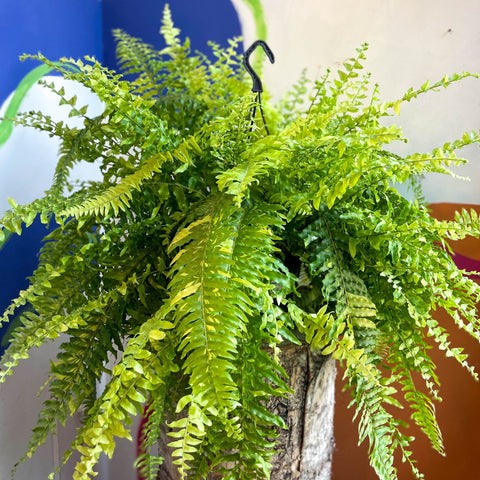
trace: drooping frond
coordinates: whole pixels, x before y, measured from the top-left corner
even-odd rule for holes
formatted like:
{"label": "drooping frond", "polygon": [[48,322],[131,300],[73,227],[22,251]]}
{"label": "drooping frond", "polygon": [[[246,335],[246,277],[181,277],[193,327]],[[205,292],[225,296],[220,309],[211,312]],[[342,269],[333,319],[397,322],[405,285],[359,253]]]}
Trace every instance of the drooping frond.
{"label": "drooping frond", "polygon": [[404,461],[409,461],[412,471],[416,478],[423,478],[410,458],[409,444],[413,439],[402,434],[400,430],[401,423],[392,416],[385,408],[385,404],[396,404],[392,397],[395,391],[389,380],[376,385],[366,382],[361,376],[351,375],[349,381],[352,391],[353,403],[355,405],[359,426],[359,444],[368,438],[369,444],[369,456],[371,465],[381,479],[397,478],[396,469],[394,465],[395,453],[398,448]]}
{"label": "drooping frond", "polygon": [[161,426],[165,423],[165,405],[168,403],[166,397],[170,385],[162,384],[156,387],[161,391],[157,392],[145,407],[143,417],[143,422],[140,426],[137,436],[137,458],[135,462],[135,466],[141,478],[145,480],[157,480],[159,473],[159,468],[163,463],[164,459],[159,451],[159,440],[162,434]]}
{"label": "drooping frond", "polygon": [[[176,233],[169,248],[175,251],[170,286],[170,298],[166,304],[166,313],[171,311],[177,327],[180,351],[183,359],[182,369],[188,375],[191,391],[177,407],[178,414],[186,407],[187,417],[176,420],[170,426],[177,430],[171,434],[178,439],[170,445],[176,449],[174,455],[184,475],[189,468],[188,462],[206,439],[203,432],[211,426],[212,414],[236,438],[240,438],[245,434],[237,424],[238,418],[232,417],[232,413],[241,406],[240,392],[234,377],[240,352],[238,347],[244,343],[251,317],[260,315],[271,307],[268,292],[274,287],[270,283],[269,273],[274,271],[272,228],[282,225],[280,219],[270,207],[239,209],[230,195],[218,194],[199,206],[194,213],[194,219]],[[256,245],[257,259],[251,247],[252,243]],[[195,411],[195,423],[188,422]]]}
{"label": "drooping frond", "polygon": [[[230,374],[233,367],[230,361],[236,351],[237,340],[245,326],[245,315],[249,310],[249,301],[241,295],[235,284],[228,282],[231,252],[229,248],[232,241],[231,230],[228,226],[228,220],[235,213],[228,197],[220,195],[202,205],[198,213],[199,218],[179,231],[170,244],[170,249],[180,248],[173,261],[173,276],[169,287],[171,291],[169,306],[176,309],[176,320],[179,324],[180,350],[185,358],[184,370],[192,376],[192,391],[195,396],[209,404],[208,397],[214,397],[214,403],[228,412],[235,406],[236,398],[235,389]],[[212,389],[205,392],[205,386]]]}
{"label": "drooping frond", "polygon": [[[212,452],[212,465],[229,472],[230,478],[246,478],[254,473],[266,478],[273,445],[265,436],[275,434],[271,427],[283,425],[280,419],[268,412],[262,402],[267,400],[270,395],[282,395],[289,389],[280,377],[282,371],[277,359],[261,351],[264,344],[275,346],[278,341],[275,331],[278,327],[273,310],[273,304],[270,291],[275,288],[271,282],[284,276],[274,257],[273,228],[281,227],[282,221],[275,208],[267,204],[239,209],[230,195],[218,194],[196,212],[194,221],[179,231],[172,241],[171,248],[180,248],[174,259],[170,306],[174,310],[179,333],[180,348],[185,359],[182,367],[190,376],[191,393],[178,404],[187,409],[189,419],[194,414],[195,422],[190,424],[184,416],[169,425],[177,431],[170,434],[176,439],[171,445],[183,475],[190,469],[189,460],[194,462],[196,453],[216,445]],[[230,432],[228,438],[221,442],[215,435],[219,428]],[[235,465],[226,470],[222,465],[226,462]],[[201,464],[194,467],[196,472],[202,469]],[[238,449],[236,454],[228,453],[233,449]],[[266,384],[265,379],[271,381],[272,385]],[[182,413],[178,405],[176,413]],[[251,369],[253,361],[257,368]]]}
{"label": "drooping frond", "polygon": [[[90,416],[81,429],[74,446],[83,457],[77,465],[72,479],[77,480],[88,478],[94,474],[93,468],[102,452],[111,457],[115,447],[114,437],[125,438],[131,438],[130,434],[126,427],[131,421],[130,416],[140,413],[149,395],[158,393],[158,386],[165,382],[164,378],[170,373],[179,370],[174,362],[171,342],[167,336],[168,331],[173,327],[171,323],[161,320],[159,315],[155,315],[142,325],[137,335],[128,342],[121,360],[113,369],[111,379],[102,395],[96,400],[92,409],[96,414]],[[149,349],[149,344],[155,345],[156,354]],[[159,346],[157,342],[162,342]]]}

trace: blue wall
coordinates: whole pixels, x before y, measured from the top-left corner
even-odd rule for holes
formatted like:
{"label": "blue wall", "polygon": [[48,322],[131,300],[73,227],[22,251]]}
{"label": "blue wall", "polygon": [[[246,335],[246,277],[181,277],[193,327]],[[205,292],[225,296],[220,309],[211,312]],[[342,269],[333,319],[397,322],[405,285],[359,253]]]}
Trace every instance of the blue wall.
{"label": "blue wall", "polygon": [[207,41],[213,41],[226,47],[228,39],[241,34],[240,24],[234,8],[229,0],[175,0],[168,2],[161,0],[103,0],[104,64],[111,68],[115,68],[115,46],[111,33],[112,29],[119,28],[134,36],[142,38],[146,42],[160,49],[165,46],[159,33],[164,5],[169,2],[174,23],[181,30],[182,38],[190,37],[192,50],[198,50],[208,54]]}
{"label": "blue wall", "polygon": [[[0,63],[2,67],[0,78],[0,106],[15,88],[23,77],[38,64],[32,61],[19,62],[19,56],[25,53],[34,54],[38,52],[53,60],[63,57],[80,57],[92,54],[110,68],[116,69],[115,47],[111,31],[116,28],[120,28],[132,35],[138,37],[160,49],[163,45],[163,40],[159,32],[165,0],[0,0]],[[175,0],[170,2],[174,22],[182,31],[182,37],[190,37],[192,49],[208,53],[207,41],[211,40],[225,46],[228,39],[241,34],[239,21],[231,2],[227,0]],[[19,291],[27,286],[27,278],[36,267],[41,240],[48,230],[37,221],[19,237],[12,235],[0,253],[0,315]],[[0,341],[6,330],[5,325],[0,330]]]}
{"label": "blue wall", "polygon": [[2,70],[0,78],[0,103],[4,100],[15,88],[22,77],[32,69],[32,62],[19,62],[19,56],[25,53],[34,54],[40,52],[54,60],[64,56],[78,57],[87,54],[94,55],[101,60],[103,55],[102,40],[103,33],[102,26],[102,0],[0,0],[0,63]]}

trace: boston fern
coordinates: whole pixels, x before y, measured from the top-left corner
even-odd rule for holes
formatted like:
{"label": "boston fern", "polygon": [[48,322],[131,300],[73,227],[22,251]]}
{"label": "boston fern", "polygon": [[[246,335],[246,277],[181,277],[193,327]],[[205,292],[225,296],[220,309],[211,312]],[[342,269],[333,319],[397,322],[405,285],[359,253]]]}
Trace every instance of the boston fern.
{"label": "boston fern", "polygon": [[[400,129],[381,121],[398,113],[401,104],[475,74],[454,75],[409,91],[397,101],[381,103],[367,76],[361,75],[365,45],[334,74],[329,72],[312,86],[303,78],[278,107],[266,102],[262,118],[234,40],[226,50],[212,44],[214,60],[190,52],[188,41],[183,44],[166,8],[162,31],[167,46],[160,52],[121,31],[115,32],[122,75],[104,68],[94,59],[52,61],[36,56],[63,75],[91,89],[103,103],[103,113],[95,118],[53,84],[46,84],[85,126],[76,129],[36,111],[18,115],[14,122],[44,131],[62,141],[52,186],[43,197],[21,207],[11,200],[12,208],[1,221],[3,231],[19,233],[39,215],[42,222],[58,225],[47,236],[30,284],[3,313],[2,323],[19,314],[23,325],[16,330],[2,361],[2,382],[31,349],[62,335],[63,340],[46,383],[51,396],[44,404],[24,458],[31,456],[60,422],[84,408],[84,421],[64,461],[76,450],[81,454],[73,479],[89,480],[101,453],[113,454],[116,437],[127,437],[131,415],[148,410],[144,452],[136,463],[149,479],[154,479],[162,460],[151,452],[164,422],[169,426],[173,459],[183,478],[204,478],[214,470],[229,479],[267,479],[277,433],[285,424],[265,406],[272,396],[287,396],[290,391],[279,356],[286,343],[304,344],[341,362],[356,411],[361,442],[368,438],[370,461],[381,480],[395,480],[394,453],[410,463],[417,479],[422,477],[411,458],[410,439],[392,411],[403,403],[438,452],[443,453],[442,437],[435,418],[434,402],[440,399],[435,365],[428,354],[428,337],[477,377],[461,349],[450,345],[448,333],[431,312],[443,307],[461,328],[480,340],[480,326],[476,316],[480,287],[453,264],[447,241],[480,235],[480,225],[475,211],[458,213],[454,221],[434,220],[421,200],[407,201],[394,187],[427,172],[451,173],[449,166],[464,163],[454,152],[480,140],[474,132],[429,153],[403,157],[389,151],[388,144],[405,140]],[[81,161],[97,164],[103,180],[75,184],[70,178],[71,168]],[[110,379],[102,393],[95,386],[104,371]]]}

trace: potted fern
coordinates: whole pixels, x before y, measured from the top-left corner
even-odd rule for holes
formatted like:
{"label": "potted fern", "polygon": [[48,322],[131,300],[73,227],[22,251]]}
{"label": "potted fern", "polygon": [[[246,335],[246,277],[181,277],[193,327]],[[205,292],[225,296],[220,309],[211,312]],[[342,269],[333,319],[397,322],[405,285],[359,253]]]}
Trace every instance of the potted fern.
{"label": "potted fern", "polygon": [[[143,452],[136,462],[145,478],[154,479],[162,467],[173,478],[267,479],[271,478],[328,478],[328,470],[308,477],[301,465],[293,468],[291,451],[282,457],[275,440],[286,425],[280,406],[296,387],[289,377],[288,358],[306,357],[312,370],[320,367],[323,358],[340,361],[357,411],[360,439],[370,442],[370,462],[381,480],[397,479],[393,458],[395,452],[411,464],[414,477],[422,478],[411,457],[410,438],[389,407],[404,404],[412,409],[412,420],[426,433],[435,449],[444,453],[433,405],[439,398],[436,368],[428,354],[427,336],[476,376],[461,348],[451,348],[446,331],[430,313],[442,306],[462,329],[479,339],[479,325],[475,310],[480,290],[450,259],[448,240],[480,235],[480,226],[475,212],[462,211],[454,221],[435,221],[421,201],[407,201],[392,185],[411,181],[424,172],[450,173],[449,166],[465,162],[454,154],[459,148],[480,141],[474,132],[429,153],[402,157],[387,150],[390,143],[404,140],[399,127],[382,125],[382,118],[396,114],[402,103],[475,74],[454,75],[409,91],[397,101],[382,103],[361,72],[366,45],[335,74],[327,73],[306,95],[307,83],[303,78],[280,105],[266,104],[261,116],[234,40],[226,50],[212,44],[216,62],[190,52],[188,42],[182,44],[167,7],[161,28],[167,47],[160,52],[121,31],[115,31],[122,74],[107,70],[92,58],[54,62],[37,55],[48,66],[91,89],[104,104],[103,114],[93,118],[61,90],[56,91],[61,102],[71,106],[71,115],[83,118],[84,128],[71,128],[38,112],[19,114],[14,122],[43,130],[61,139],[62,146],[52,186],[43,197],[25,206],[14,203],[1,221],[2,233],[19,233],[37,217],[57,225],[46,238],[30,286],[5,310],[1,322],[8,322],[20,307],[29,304],[2,360],[1,382],[33,348],[66,333],[48,380],[50,399],[44,403],[25,458],[33,454],[60,422],[84,407],[85,419],[64,461],[75,451],[81,454],[73,479],[89,480],[101,453],[112,454],[116,437],[129,437],[130,416],[148,409]],[[103,180],[73,185],[68,176],[73,164],[86,161],[97,164]],[[167,429],[169,450],[157,456],[151,448]],[[103,392],[96,392],[96,382],[105,370],[111,378]],[[425,386],[418,389],[412,377],[421,378]]]}

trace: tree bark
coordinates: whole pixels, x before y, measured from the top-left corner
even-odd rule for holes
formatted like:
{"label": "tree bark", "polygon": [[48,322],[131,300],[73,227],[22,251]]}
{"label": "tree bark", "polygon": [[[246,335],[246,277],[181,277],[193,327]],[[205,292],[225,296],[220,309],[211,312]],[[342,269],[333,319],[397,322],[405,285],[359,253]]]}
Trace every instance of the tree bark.
{"label": "tree bark", "polygon": [[[329,480],[331,476],[331,469],[334,446],[333,421],[334,409],[334,391],[336,371],[335,360],[313,353],[307,347],[292,345],[282,350],[280,361],[290,379],[289,385],[295,392],[286,398],[273,398],[268,406],[271,411],[281,416],[288,428],[280,431],[277,441],[277,453],[273,456],[271,475],[271,480]],[[164,454],[165,462],[160,469],[159,480],[180,480],[176,467],[171,462],[171,449],[165,446],[172,439],[163,434],[159,445]],[[221,480],[219,474],[211,474],[207,480]]]}
{"label": "tree bark", "polygon": [[285,399],[274,398],[269,405],[270,409],[284,419],[288,429],[281,431],[278,440],[278,453],[274,456],[271,474],[271,480],[329,480],[331,476],[331,469],[334,446],[333,422],[334,416],[334,393],[336,370],[335,362],[332,358],[313,353],[306,347],[292,346],[282,351],[281,362],[290,378],[290,386],[295,392]]}

